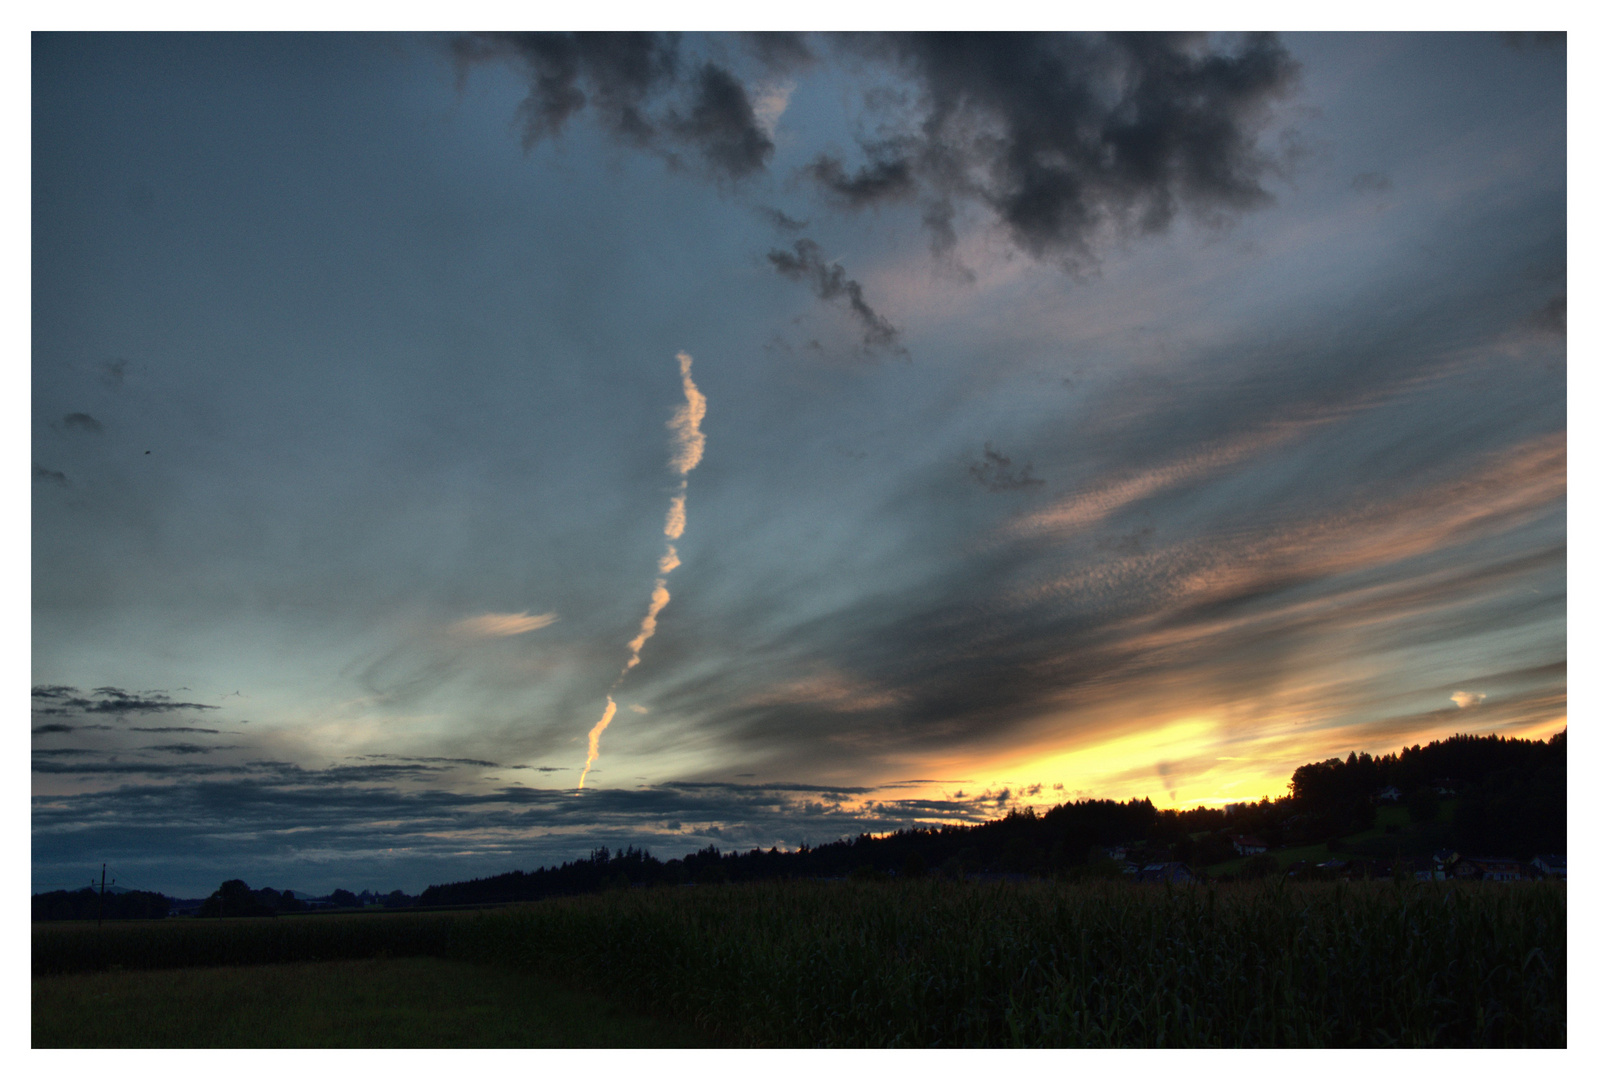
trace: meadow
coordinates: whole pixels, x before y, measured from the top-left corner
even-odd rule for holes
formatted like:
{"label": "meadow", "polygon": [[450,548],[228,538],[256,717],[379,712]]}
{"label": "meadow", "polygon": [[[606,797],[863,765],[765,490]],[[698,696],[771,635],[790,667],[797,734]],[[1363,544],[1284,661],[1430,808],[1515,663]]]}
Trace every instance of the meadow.
{"label": "meadow", "polygon": [[1183,887],[1106,883],[971,883],[928,880],[875,882],[796,881],[610,891],[484,911],[293,917],[34,929],[35,1035],[40,984],[63,973],[203,964],[238,965],[429,956],[521,973],[604,1001],[625,1013],[668,1018],[706,1043],[764,1046],[1560,1046],[1566,1045],[1566,903],[1563,885],[1377,882],[1323,883],[1265,882]]}

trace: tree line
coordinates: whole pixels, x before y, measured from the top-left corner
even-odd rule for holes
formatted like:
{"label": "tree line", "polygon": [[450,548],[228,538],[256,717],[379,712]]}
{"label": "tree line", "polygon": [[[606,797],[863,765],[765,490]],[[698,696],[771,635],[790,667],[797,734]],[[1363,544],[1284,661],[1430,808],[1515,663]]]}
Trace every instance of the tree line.
{"label": "tree line", "polygon": [[1453,847],[1478,853],[1523,857],[1566,850],[1565,732],[1543,741],[1462,734],[1377,757],[1360,753],[1301,766],[1294,772],[1287,797],[1216,808],[1157,810],[1150,800],[1080,800],[1039,812],[1027,807],[986,823],[909,829],[879,836],[862,835],[812,847],[724,852],[713,846],[665,862],[633,846],[614,853],[600,846],[587,857],[553,866],[428,887],[417,900],[423,906],[514,902],[635,885],[707,884],[775,878],[873,877],[885,874],[971,876],[1054,874],[1069,878],[1120,875],[1119,854],[1141,865],[1164,860],[1206,867],[1237,858],[1234,840],[1246,836],[1274,847],[1319,843],[1373,828],[1379,799],[1396,794],[1415,822],[1435,820],[1444,798],[1458,799],[1452,826],[1439,834]]}
{"label": "tree line", "polygon": [[[1124,858],[1139,865],[1170,861],[1201,868],[1237,858],[1236,840],[1246,837],[1272,848],[1328,842],[1373,828],[1379,801],[1396,798],[1415,823],[1435,823],[1428,835],[1464,852],[1515,857],[1566,851],[1566,732],[1542,741],[1462,734],[1377,757],[1362,753],[1303,765],[1294,771],[1286,797],[1220,807],[1159,811],[1150,800],[1079,800],[1039,812],[1028,807],[978,825],[950,825],[844,838],[814,847],[724,852],[713,846],[663,862],[644,849],[594,849],[589,856],[547,867],[428,887],[419,897],[336,890],[316,905],[351,908],[464,905],[521,901],[627,886],[706,884],[779,878],[827,878],[938,874],[945,876],[1054,875],[1070,878],[1120,875]],[[161,918],[171,910],[171,899],[156,893],[128,892],[105,895],[88,888],[34,895],[33,920]],[[307,910],[311,905],[288,890],[254,889],[234,878],[208,897],[195,914],[205,917],[267,916]],[[1437,821],[1445,799],[1454,802],[1451,822]]]}

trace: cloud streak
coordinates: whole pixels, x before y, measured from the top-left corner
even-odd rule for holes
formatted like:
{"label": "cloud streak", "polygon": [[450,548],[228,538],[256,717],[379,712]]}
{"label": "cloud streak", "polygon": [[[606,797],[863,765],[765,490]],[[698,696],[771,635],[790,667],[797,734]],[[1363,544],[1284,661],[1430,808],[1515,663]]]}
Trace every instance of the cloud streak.
{"label": "cloud streak", "polygon": [[160,692],[129,692],[113,687],[97,687],[90,697],[81,696],[76,688],[64,686],[36,686],[31,693],[35,703],[32,711],[38,715],[108,715],[120,716],[193,710],[216,710],[218,706],[190,702],[172,701],[167,694]]}
{"label": "cloud streak", "polygon": [[808,284],[821,300],[846,299],[851,315],[863,326],[864,344],[867,349],[882,348],[897,351],[898,330],[865,301],[863,289],[859,282],[849,277],[841,263],[827,262],[819,244],[809,238],[802,238],[795,242],[792,252],[776,248],[768,252],[767,259],[782,276]]}
{"label": "cloud streak", "polygon": [[452,624],[449,629],[452,634],[466,638],[495,638],[515,636],[547,627],[558,620],[558,615],[553,612],[536,615],[524,611],[516,614],[489,613],[460,620]]}

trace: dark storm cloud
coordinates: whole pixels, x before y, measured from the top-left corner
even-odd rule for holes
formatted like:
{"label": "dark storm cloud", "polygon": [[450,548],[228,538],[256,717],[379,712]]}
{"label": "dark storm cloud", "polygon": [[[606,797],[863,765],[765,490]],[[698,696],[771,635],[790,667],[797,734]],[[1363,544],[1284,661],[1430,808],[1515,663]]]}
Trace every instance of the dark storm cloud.
{"label": "dark storm cloud", "polygon": [[125,380],[128,361],[119,359],[114,361],[103,362],[99,365],[100,379],[104,384],[113,388],[119,388]]}
{"label": "dark storm cloud", "polygon": [[223,749],[234,749],[238,747],[216,746],[207,746],[190,743],[175,743],[171,744],[158,744],[141,747],[142,750],[185,755],[204,754]]}
{"label": "dark storm cloud", "polygon": [[451,44],[463,79],[469,64],[489,60],[510,60],[521,65],[529,80],[528,95],[520,107],[524,144],[530,146],[547,137],[558,135],[574,115],[592,104],[602,123],[615,135],[637,145],[645,145],[656,135],[657,125],[645,116],[646,101],[657,88],[673,82],[678,64],[678,44],[675,36],[649,33],[506,33],[473,35],[455,39]]}
{"label": "dark storm cloud", "polygon": [[91,415],[75,411],[64,416],[62,422],[64,426],[70,429],[76,429],[91,432],[99,432],[103,430],[103,425]]}
{"label": "dark storm cloud", "polygon": [[1045,481],[1032,475],[1032,463],[1027,463],[1018,471],[1014,470],[1012,460],[994,448],[991,443],[986,443],[984,449],[983,461],[969,466],[969,474],[981,485],[991,491],[1009,491],[1044,485]]}
{"label": "dark storm cloud", "polygon": [[528,79],[528,94],[520,108],[525,146],[559,134],[570,120],[591,104],[602,125],[616,138],[634,146],[670,151],[674,144],[696,150],[714,176],[735,180],[763,170],[775,147],[757,120],[744,84],[724,67],[708,61],[697,64],[686,81],[680,77],[685,65],[676,35],[641,33],[523,33],[466,36],[455,40],[452,47],[463,75],[471,63],[503,59],[519,65]]}
{"label": "dark storm cloud", "polygon": [[55,484],[61,486],[68,486],[69,482],[65,472],[50,470],[38,465],[34,465],[33,476],[35,481]]}
{"label": "dark storm cloud", "polygon": [[854,207],[904,197],[918,187],[942,199],[973,199],[993,210],[1021,251],[1075,268],[1093,264],[1097,245],[1108,231],[1126,235],[1164,230],[1184,210],[1207,218],[1256,208],[1271,201],[1261,182],[1276,165],[1258,138],[1273,105],[1295,84],[1298,65],[1271,35],[1251,35],[1227,51],[1196,35],[1148,35],[928,34],[853,36],[847,46],[865,55],[892,63],[918,87],[921,108],[898,135],[863,144],[865,162],[851,172],[830,155],[818,158],[808,172],[824,190]]}
{"label": "dark storm cloud", "polygon": [[33,698],[50,703],[44,706],[35,705],[34,712],[41,715],[97,714],[128,715],[143,713],[174,712],[188,710],[217,710],[217,706],[189,702],[173,701],[164,692],[129,692],[113,687],[99,687],[92,691],[93,698],[77,696],[75,688],[56,686],[34,687]]}
{"label": "dark storm cloud", "polygon": [[894,349],[899,332],[865,301],[863,289],[858,282],[850,278],[842,264],[827,262],[819,245],[808,238],[802,238],[795,243],[793,252],[773,248],[768,254],[768,259],[778,272],[791,279],[809,284],[820,299],[827,300],[846,298],[851,312],[864,328],[864,343],[868,349],[875,347]]}
{"label": "dark storm cloud", "polygon": [[[837,155],[822,153],[801,171],[832,200],[852,210],[923,195],[929,200],[924,217],[937,252],[953,247],[953,205],[970,200],[993,211],[1021,251],[1077,269],[1092,265],[1104,236],[1163,231],[1184,210],[1210,221],[1271,202],[1261,180],[1280,165],[1259,143],[1272,107],[1293,89],[1299,66],[1273,36],[1259,33],[1220,47],[1199,34],[857,34],[830,38],[842,51],[886,66],[911,82],[918,107],[909,114],[891,104],[894,95],[867,95],[877,135],[861,142],[862,161],[851,169]],[[555,135],[590,103],[608,132],[633,146],[666,149],[674,142],[697,149],[715,176],[736,179],[764,172],[775,148],[755,117],[748,91],[735,72],[713,62],[689,66],[674,35],[529,33],[464,36],[452,45],[462,73],[474,62],[506,59],[523,67],[530,90],[520,109],[526,146]],[[799,37],[766,35],[742,39],[759,64],[784,71],[808,65],[814,55]]]}
{"label": "dark storm cloud", "polygon": [[64,733],[68,733],[75,730],[74,726],[56,723],[37,726],[32,729],[32,735],[36,736],[45,734]]}
{"label": "dark storm cloud", "polygon": [[678,137],[696,146],[714,172],[736,179],[764,169],[775,148],[757,120],[744,87],[732,74],[715,64],[705,63],[698,72],[691,108],[685,117],[671,117],[670,127]]}

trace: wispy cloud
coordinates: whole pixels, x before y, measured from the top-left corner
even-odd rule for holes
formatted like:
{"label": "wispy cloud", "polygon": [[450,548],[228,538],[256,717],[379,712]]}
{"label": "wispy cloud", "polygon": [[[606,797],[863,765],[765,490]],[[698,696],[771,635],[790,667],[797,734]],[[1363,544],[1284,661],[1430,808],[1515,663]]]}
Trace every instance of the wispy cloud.
{"label": "wispy cloud", "polygon": [[547,627],[558,620],[558,615],[553,612],[536,615],[524,611],[516,614],[502,613],[489,613],[459,620],[450,625],[450,633],[467,638],[493,638],[515,636]]}
{"label": "wispy cloud", "polygon": [[969,473],[979,484],[991,491],[999,492],[1041,486],[1046,482],[1042,479],[1032,475],[1032,463],[1024,464],[1019,470],[1015,470],[1011,459],[994,448],[990,442],[984,446],[983,460],[969,466]]}
{"label": "wispy cloud", "polygon": [[809,284],[821,300],[846,299],[851,313],[863,328],[864,344],[867,349],[882,348],[903,353],[897,345],[899,332],[865,300],[864,291],[859,282],[850,278],[841,263],[827,261],[819,244],[808,238],[802,238],[795,242],[792,252],[774,248],[766,257],[780,274],[793,280]]}

